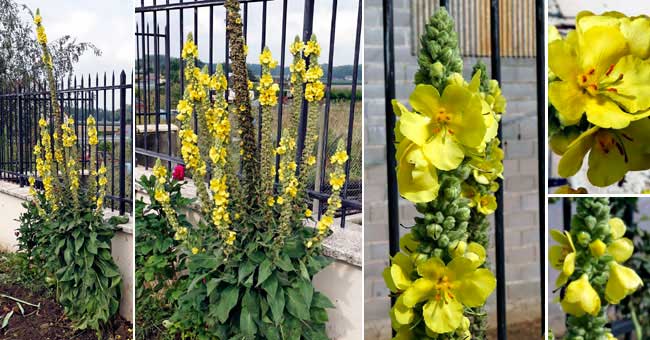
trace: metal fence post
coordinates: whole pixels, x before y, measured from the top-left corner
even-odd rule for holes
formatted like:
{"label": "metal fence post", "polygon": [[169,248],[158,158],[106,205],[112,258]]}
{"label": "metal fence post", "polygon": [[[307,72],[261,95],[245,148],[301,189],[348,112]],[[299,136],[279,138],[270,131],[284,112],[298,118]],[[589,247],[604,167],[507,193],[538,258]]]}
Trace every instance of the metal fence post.
{"label": "metal fence post", "polygon": [[[306,135],[308,108],[309,105],[306,99],[303,99],[299,122],[297,143],[296,162],[298,164],[297,173],[300,173],[300,159],[302,155],[304,147]],[[311,38],[313,27],[314,5],[314,0],[305,0],[303,31],[303,41],[306,41]],[[309,67],[309,63],[307,60],[307,67]]]}
{"label": "metal fence post", "polygon": [[18,163],[19,161],[18,170],[19,174],[18,175],[18,179],[20,187],[24,187],[23,174],[24,176],[23,169],[23,139],[24,135],[23,128],[24,130],[23,113],[23,88],[19,87],[18,94],[18,142],[19,146],[18,155]]}
{"label": "metal fence post", "polygon": [[[506,286],[505,263],[504,229],[503,206],[503,181],[498,179],[499,188],[496,193],[497,207],[495,215],[495,242],[496,264],[497,288],[497,320],[498,340],[507,340],[506,313]],[[491,0],[490,15],[491,45],[491,68],[492,78],[501,83],[500,37],[499,4],[499,0]],[[499,124],[498,134],[498,138],[502,140],[502,126]]]}
{"label": "metal fence post", "polygon": [[[383,33],[384,55],[384,84],[386,135],[386,150],[388,205],[389,252],[392,257],[399,252],[399,225],[398,196],[396,170],[395,149],[394,140],[395,116],[393,110],[391,101],[395,98],[395,74],[394,65],[395,61],[394,46],[393,15],[393,4],[392,0],[383,0]],[[391,299],[392,305],[395,301],[393,296]]]}
{"label": "metal fence post", "polygon": [[120,179],[119,188],[119,193],[120,197],[119,204],[119,212],[121,216],[125,213],[126,181],[126,172],[125,170],[126,154],[125,146],[126,142],[126,101],[126,75],[123,70],[120,74],[120,146],[119,157],[120,161],[119,174]]}
{"label": "metal fence post", "polygon": [[542,337],[546,331],[545,321],[546,317],[546,253],[545,249],[546,241],[546,194],[545,163],[542,161],[546,154],[545,147],[546,134],[545,125],[545,114],[547,109],[545,99],[546,72],[545,57],[545,41],[544,37],[545,27],[545,9],[544,0],[536,0],[536,76],[537,98],[538,160],[538,205],[539,227],[540,283],[540,290],[541,320],[540,324]]}

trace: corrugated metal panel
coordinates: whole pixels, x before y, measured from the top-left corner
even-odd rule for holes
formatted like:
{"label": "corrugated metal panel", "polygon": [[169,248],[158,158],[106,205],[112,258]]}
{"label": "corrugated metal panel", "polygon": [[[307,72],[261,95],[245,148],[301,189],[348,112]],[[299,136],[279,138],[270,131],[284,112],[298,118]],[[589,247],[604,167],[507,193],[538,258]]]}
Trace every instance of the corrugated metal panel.
{"label": "corrugated metal panel", "polygon": [[[500,8],[501,54],[505,57],[535,57],[535,0],[500,0]],[[485,57],[490,55],[490,0],[450,0],[450,6],[449,11],[454,18],[457,32],[460,41],[459,45],[463,56],[470,57]],[[419,49],[419,37],[423,34],[425,24],[433,13],[439,6],[439,0],[411,0],[412,53],[415,55]]]}

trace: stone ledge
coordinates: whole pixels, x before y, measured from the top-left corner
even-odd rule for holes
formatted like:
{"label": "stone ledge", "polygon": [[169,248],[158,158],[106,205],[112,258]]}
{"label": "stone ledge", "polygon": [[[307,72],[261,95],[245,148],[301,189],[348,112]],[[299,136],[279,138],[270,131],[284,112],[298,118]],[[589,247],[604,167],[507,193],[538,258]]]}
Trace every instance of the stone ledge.
{"label": "stone ledge", "polygon": [[[27,201],[31,200],[28,186],[20,187],[20,185],[13,183],[4,181],[0,181],[0,193],[1,193],[17,198],[21,200]],[[117,225],[124,233],[133,234],[133,223],[132,216],[128,214],[125,215],[129,220],[124,224]],[[104,209],[104,216],[106,220],[107,220],[114,216],[120,216],[117,211],[113,211],[109,209]]]}
{"label": "stone ledge", "polygon": [[[332,235],[323,241],[323,253],[327,256],[337,260],[345,262],[355,266],[362,267],[362,249],[361,251],[363,229],[362,214],[357,214],[346,217],[346,221],[345,228],[340,228],[340,218],[335,219]],[[186,179],[188,183],[183,186],[182,193],[184,197],[196,197],[196,188],[191,180]],[[143,175],[148,176],[152,175],[152,170],[137,165],[134,170],[134,180],[139,180]],[[135,187],[136,193],[145,196],[146,194],[140,184],[136,182]],[[191,207],[193,211],[200,211],[199,203],[195,202]],[[313,220],[305,223],[313,227]]]}

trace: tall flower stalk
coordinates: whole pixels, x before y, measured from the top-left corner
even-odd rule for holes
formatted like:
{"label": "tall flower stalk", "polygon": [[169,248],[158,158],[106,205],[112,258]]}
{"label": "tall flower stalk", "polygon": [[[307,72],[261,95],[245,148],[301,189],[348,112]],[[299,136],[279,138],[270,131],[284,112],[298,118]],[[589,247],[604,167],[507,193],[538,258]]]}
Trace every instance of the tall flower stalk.
{"label": "tall flower stalk", "polygon": [[487,316],[483,308],[486,300],[496,286],[496,281],[487,264],[485,250],[488,246],[488,216],[496,210],[495,192],[503,170],[503,154],[496,136],[501,114],[505,113],[505,100],[501,94],[498,83],[487,78],[484,65],[478,64],[469,83],[465,81],[460,73],[463,67],[452,19],[444,8],[434,14],[425,28],[418,60],[420,68],[415,76],[416,87],[409,100],[412,111],[394,99],[393,108],[399,119],[396,131],[398,184],[401,195],[416,204],[417,211],[423,215],[415,218],[415,225],[401,241],[401,252],[392,258],[391,265],[383,272],[386,283],[397,300],[390,313],[398,339],[416,339],[434,335],[444,339],[486,339]]}
{"label": "tall flower stalk", "polygon": [[[330,184],[333,190],[320,220],[313,217],[305,190],[310,186],[306,174],[316,162],[313,153],[318,137],[317,128],[325,87],[321,80],[323,72],[318,63],[321,48],[313,35],[306,43],[297,38],[290,48],[294,58],[291,67],[292,109],[279,141],[275,144],[272,135],[273,114],[277,105],[283,105],[278,96],[279,88],[271,74],[278,65],[269,48],[265,46],[259,58],[263,73],[257,86],[249,81],[245,62],[247,50],[242,33],[242,25],[238,0],[226,0],[227,24],[232,72],[229,83],[220,65],[213,76],[195,66],[200,51],[190,34],[182,51],[187,86],[183,98],[178,104],[179,137],[183,161],[197,188],[198,199],[202,212],[200,221],[192,228],[182,227],[166,190],[167,170],[159,161],[153,169],[156,180],[153,198],[161,204],[177,240],[183,241],[179,250],[188,256],[179,280],[187,280],[187,293],[179,299],[175,313],[165,324],[171,333],[187,338],[225,339],[232,338],[300,338],[303,334],[311,338],[325,338],[326,309],[334,306],[325,296],[314,290],[311,280],[315,274],[329,264],[329,260],[322,256],[322,243],[329,234],[342,205],[340,194],[346,180],[344,168],[349,158],[342,142],[330,160]],[[298,125],[304,100],[307,106],[305,149],[298,153]],[[257,88],[261,115],[261,132],[254,129],[252,112],[252,92]],[[193,129],[193,122],[197,122],[198,130]],[[230,99],[226,93],[235,93]]]}
{"label": "tall flower stalk", "polygon": [[[35,204],[44,222],[37,228],[38,240],[36,247],[48,257],[44,261],[47,282],[56,284],[57,298],[74,327],[80,329],[94,329],[101,338],[103,330],[118,310],[121,291],[121,279],[119,271],[111,255],[111,241],[116,229],[116,224],[123,223],[123,219],[117,217],[105,222],[103,213],[107,182],[105,165],[98,165],[97,150],[98,138],[97,123],[93,116],[89,116],[86,121],[88,141],[79,141],[76,135],[77,125],[71,117],[63,113],[58,102],[56,84],[51,55],[47,45],[47,38],[40,13],[37,9],[34,19],[38,41],[41,47],[52,109],[52,116],[42,114],[38,122],[40,138],[34,148],[36,159],[36,174],[29,178],[30,190]],[[77,149],[80,142],[87,143],[90,153],[87,173],[82,173],[80,156]],[[40,195],[36,187],[37,178],[42,182],[44,195]]]}
{"label": "tall flower stalk", "polygon": [[567,333],[564,339],[614,339],[606,325],[608,320],[606,311],[609,304],[616,304],[642,286],[643,282],[633,270],[623,265],[632,255],[634,248],[632,241],[624,237],[626,226],[621,219],[610,216],[609,200],[605,198],[581,198],[577,200],[576,213],[573,218],[569,231],[551,230],[551,236],[558,243],[550,248],[549,255],[551,266],[560,272],[556,284],[556,290],[561,291],[560,301],[563,310],[567,315]]}

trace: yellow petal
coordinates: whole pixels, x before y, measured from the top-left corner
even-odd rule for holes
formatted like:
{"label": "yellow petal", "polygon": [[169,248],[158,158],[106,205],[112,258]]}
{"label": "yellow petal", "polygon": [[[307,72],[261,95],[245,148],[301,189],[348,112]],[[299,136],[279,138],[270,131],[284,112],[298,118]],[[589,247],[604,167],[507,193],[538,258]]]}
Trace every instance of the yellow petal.
{"label": "yellow petal", "polygon": [[459,327],[462,321],[463,315],[463,307],[459,302],[454,299],[452,299],[446,302],[441,300],[441,301],[432,300],[423,306],[423,316],[426,326],[432,331],[439,334],[448,333],[453,331]]}
{"label": "yellow petal", "polygon": [[496,279],[493,273],[488,269],[483,268],[476,270],[471,273],[464,276],[463,277],[457,290],[455,291],[459,300],[464,305],[468,307],[477,307],[483,305],[489,296],[494,290],[496,286]]}
{"label": "yellow petal", "polygon": [[416,87],[410,96],[409,101],[414,110],[424,115],[429,117],[433,117],[437,112],[440,105],[440,95],[437,89],[431,85],[425,84],[421,84],[416,86]]}
{"label": "yellow petal", "polygon": [[613,241],[607,248],[607,253],[613,256],[615,260],[619,263],[623,263],[629,259],[632,255],[634,251],[634,247],[633,242],[629,239],[624,237]]}
{"label": "yellow petal", "polygon": [[564,126],[574,125],[579,122],[584,112],[589,96],[583,93],[582,89],[578,87],[577,83],[573,80],[551,82],[548,86],[548,96],[549,102],[558,110],[558,117]]}
{"label": "yellow petal", "polygon": [[462,148],[451,135],[439,133],[428,143],[424,145],[423,149],[426,156],[436,168],[446,171],[455,170],[461,163],[465,156],[464,152]]}
{"label": "yellow petal", "polygon": [[623,220],[617,217],[610,218],[610,219],[607,224],[611,227],[610,228],[611,235],[614,240],[622,238],[625,234],[626,230],[626,228],[625,224]]}
{"label": "yellow petal", "polygon": [[598,294],[591,285],[586,274],[583,274],[579,279],[570,283],[567,287],[564,298],[561,303],[563,310],[567,313],[578,317],[584,315],[585,313],[590,314],[595,316],[600,312],[601,302]]}
{"label": "yellow petal", "polygon": [[613,304],[617,304],[628,295],[634,292],[643,285],[641,278],[637,275],[635,271],[629,268],[623,266],[615,262],[611,262],[609,276],[605,290],[606,299]]}
{"label": "yellow petal", "polygon": [[592,147],[594,142],[594,133],[598,131],[599,127],[595,127],[588,130],[570,144],[568,148],[560,160],[558,167],[558,172],[560,176],[565,178],[573,176],[581,167],[585,156]]}

